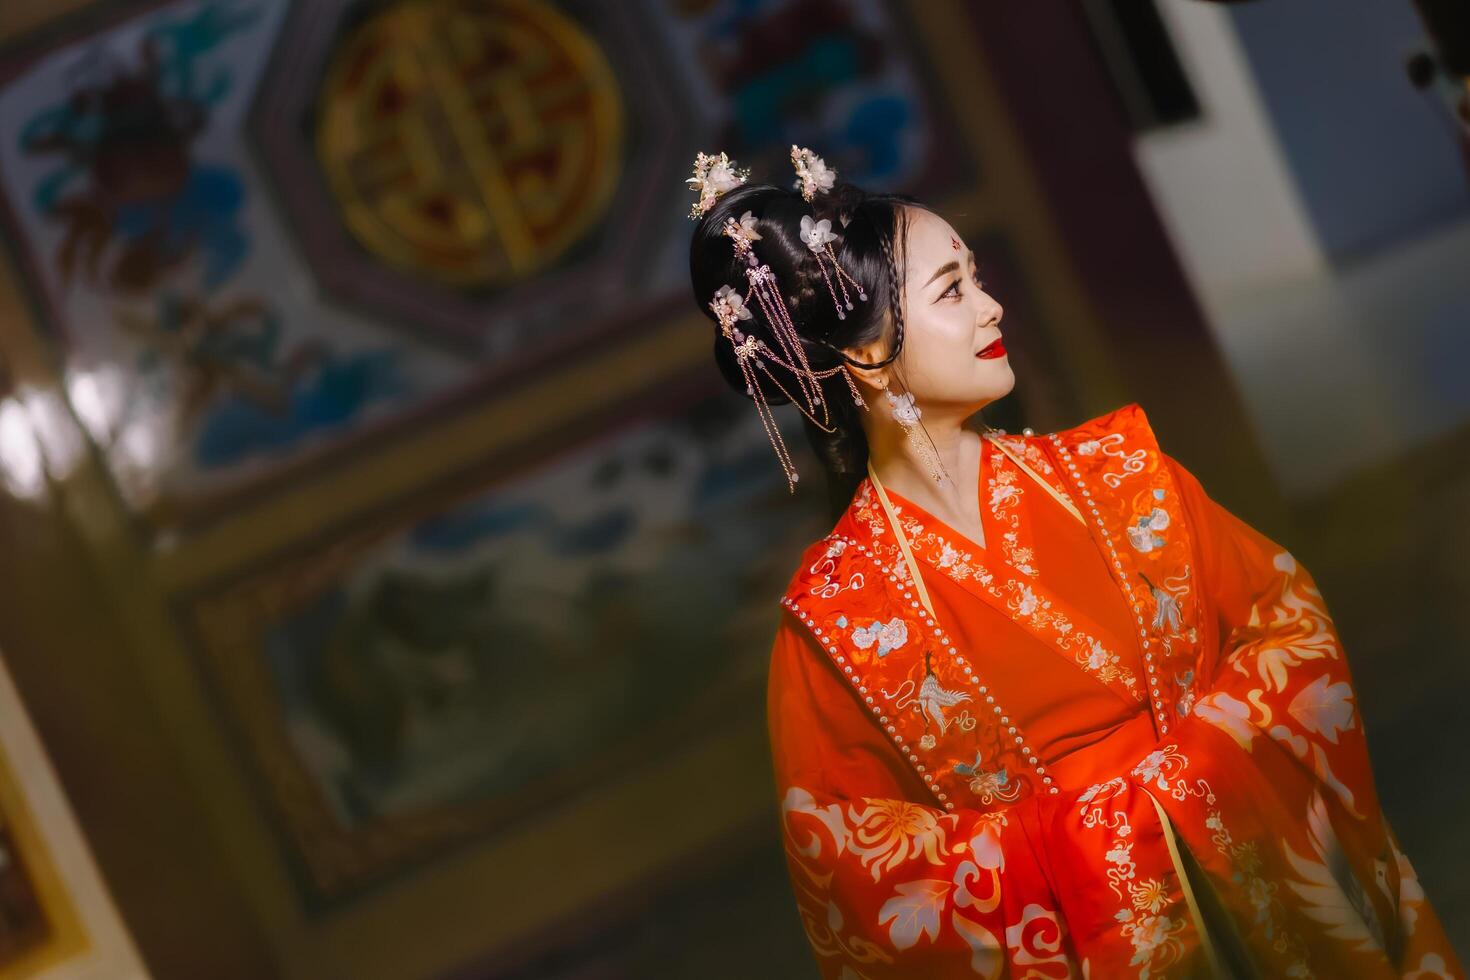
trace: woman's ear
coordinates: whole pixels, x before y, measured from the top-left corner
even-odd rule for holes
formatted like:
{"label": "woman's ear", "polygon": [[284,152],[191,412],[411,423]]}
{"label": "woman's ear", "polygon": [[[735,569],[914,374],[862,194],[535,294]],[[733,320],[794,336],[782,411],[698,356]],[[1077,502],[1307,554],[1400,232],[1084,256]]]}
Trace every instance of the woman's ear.
{"label": "woman's ear", "polygon": [[[886,388],[890,380],[889,375],[892,363],[881,368],[870,369],[849,365],[847,371],[857,379],[860,385],[864,385],[876,392]],[[871,364],[880,362],[888,356],[888,345],[884,340],[880,340],[873,343],[857,347],[844,348],[844,353],[855,361],[864,364]]]}

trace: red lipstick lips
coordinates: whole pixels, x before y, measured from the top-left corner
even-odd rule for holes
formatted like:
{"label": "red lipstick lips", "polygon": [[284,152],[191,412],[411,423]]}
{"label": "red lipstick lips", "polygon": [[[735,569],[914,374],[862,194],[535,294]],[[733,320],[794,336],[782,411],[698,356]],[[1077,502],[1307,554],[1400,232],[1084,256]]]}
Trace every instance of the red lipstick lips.
{"label": "red lipstick lips", "polygon": [[976,355],[977,357],[989,359],[1003,356],[1007,353],[1000,338],[998,338],[979,351]]}

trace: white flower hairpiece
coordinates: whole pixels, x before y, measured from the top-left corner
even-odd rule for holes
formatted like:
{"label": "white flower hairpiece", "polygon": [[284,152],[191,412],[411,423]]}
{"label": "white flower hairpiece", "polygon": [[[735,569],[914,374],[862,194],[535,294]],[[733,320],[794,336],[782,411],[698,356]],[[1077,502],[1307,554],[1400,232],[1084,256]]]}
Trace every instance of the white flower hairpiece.
{"label": "white flower hairpiece", "polygon": [[[868,408],[845,364],[815,369],[807,356],[806,341],[797,329],[775,272],[758,258],[752,243],[761,239],[758,218],[749,210],[737,218],[726,215],[720,231],[731,239],[735,257],[744,261],[749,293],[742,295],[729,285],[719,287],[709,304],[723,336],[730,341],[747,395],[755,401],[760,418],[793,491],[799,477],[772,413],[767,389],[794,404],[815,426],[826,432],[836,432],[822,381],[841,374],[857,409]],[[698,153],[694,165],[694,175],[687,182],[697,195],[690,217],[704,217],[720,196],[747,181],[750,170],[736,167],[724,151],[717,155]],[[823,257],[834,265],[847,310],[853,308],[830,242],[835,241],[830,219],[814,223],[809,215],[802,221],[803,238],[815,254],[835,304],[837,300]],[[832,187],[836,174],[817,157],[793,145],[793,154],[807,201],[818,190]],[[746,300],[759,307],[761,328],[767,331],[768,341],[740,330],[739,323],[752,320],[754,312]],[[847,277],[863,300],[867,298],[861,287]],[[837,317],[844,317],[843,305],[837,304]]]}
{"label": "white flower hairpiece", "polygon": [[751,211],[745,211],[739,219],[732,217],[727,217],[723,229],[724,234],[732,239],[736,253],[742,256],[749,256],[753,241],[763,239],[756,229],[756,220]]}
{"label": "white flower hairpiece", "polygon": [[752,314],[746,305],[743,297],[729,285],[723,285],[716,293],[710,304],[723,331],[729,333],[738,321],[751,319]]}
{"label": "white flower hairpiece", "polygon": [[[831,243],[837,240],[830,219],[824,218],[818,221],[808,215],[801,219],[801,238],[814,254],[825,280],[839,319],[845,319],[845,311],[855,309],[847,286],[852,285],[860,300],[867,301],[867,294],[863,288],[840,264]],[[807,202],[811,202],[818,192],[830,191],[835,184],[836,171],[826,165],[822,158],[809,149],[792,144],[791,160],[797,176],[795,184]],[[838,215],[845,228],[848,222],[848,215]],[[832,268],[830,275],[827,268],[828,262]],[[838,299],[838,289],[843,296]],[[836,289],[833,281],[835,275]]]}
{"label": "white flower hairpiece", "polygon": [[810,250],[817,254],[824,251],[829,242],[835,241],[837,236],[831,231],[832,225],[829,219],[823,219],[816,221],[809,215],[803,215],[800,224],[800,237]]}
{"label": "white flower hairpiece", "polygon": [[808,149],[793,144],[791,148],[791,160],[796,172],[797,179],[793,186],[801,191],[803,198],[810,203],[817,193],[830,191],[836,181],[836,171],[826,165],[823,159]]}
{"label": "white flower hairpiece", "polygon": [[738,223],[740,230],[740,237],[747,241],[761,240],[763,238],[756,229],[756,224],[757,220],[754,216],[752,212],[747,210],[740,216]]}
{"label": "white flower hairpiece", "polygon": [[691,208],[690,218],[702,217],[721,195],[744,183],[749,177],[749,168],[738,168],[723,150],[717,156],[701,152],[697,154],[693,167],[693,176],[685,181],[699,197]]}

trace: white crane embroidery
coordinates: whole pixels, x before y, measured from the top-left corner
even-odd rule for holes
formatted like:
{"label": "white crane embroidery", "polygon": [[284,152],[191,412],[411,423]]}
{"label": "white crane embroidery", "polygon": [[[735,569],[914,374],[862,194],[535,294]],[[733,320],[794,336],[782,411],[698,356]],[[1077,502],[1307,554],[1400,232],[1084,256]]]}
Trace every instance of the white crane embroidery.
{"label": "white crane embroidery", "polygon": [[917,697],[923,714],[935,721],[941,735],[945,734],[948,722],[943,713],[943,709],[971,699],[967,692],[956,690],[947,690],[941,686],[931,667],[931,654],[926,650],[925,657],[926,674]]}
{"label": "white crane embroidery", "polygon": [[1178,599],[1170,592],[1156,585],[1143,573],[1139,572],[1140,576],[1148,586],[1155,603],[1155,611],[1151,624],[1154,629],[1160,630],[1167,626],[1171,635],[1178,634],[1181,623],[1181,613]]}

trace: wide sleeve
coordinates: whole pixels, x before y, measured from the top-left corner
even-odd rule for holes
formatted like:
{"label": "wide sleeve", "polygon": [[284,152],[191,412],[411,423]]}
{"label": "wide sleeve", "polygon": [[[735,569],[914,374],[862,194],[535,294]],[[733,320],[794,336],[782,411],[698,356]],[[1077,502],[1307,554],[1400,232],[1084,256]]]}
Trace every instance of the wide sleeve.
{"label": "wide sleeve", "polygon": [[[1274,833],[1293,873],[1287,888],[1308,916],[1340,938],[1354,937],[1384,950],[1390,963],[1414,976],[1465,976],[1436,916],[1381,809],[1370,760],[1352,670],[1327,604],[1312,575],[1290,552],[1212,500],[1189,470],[1166,455],[1195,535],[1196,587],[1202,591],[1205,614],[1197,669],[1201,682],[1192,720],[1229,735],[1264,778],[1264,792],[1295,803]],[[1240,764],[1220,756],[1215,763],[1227,767]]]}
{"label": "wide sleeve", "polygon": [[1352,673],[1335,626],[1311,573],[1287,550],[1216,502],[1182,464],[1166,455],[1193,531],[1196,557],[1195,587],[1201,591],[1205,618],[1196,670],[1201,681],[1193,713],[1231,734],[1244,749],[1251,750],[1255,739],[1263,735],[1287,747],[1307,771],[1338,797],[1348,812],[1360,817],[1379,810]]}
{"label": "wide sleeve", "polygon": [[997,813],[941,808],[860,702],[816,641],[789,612],[784,612],[772,652],[768,691],[768,721],[786,857],[800,916],[824,978],[996,978],[1004,976],[1068,977],[1062,923],[1035,840],[1039,839],[1036,811],[1024,802]]}

